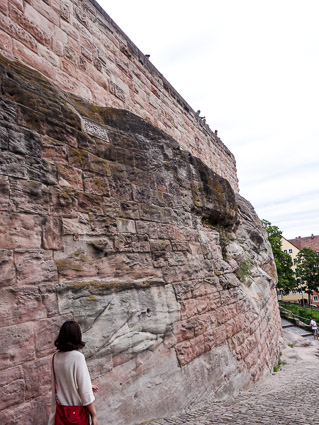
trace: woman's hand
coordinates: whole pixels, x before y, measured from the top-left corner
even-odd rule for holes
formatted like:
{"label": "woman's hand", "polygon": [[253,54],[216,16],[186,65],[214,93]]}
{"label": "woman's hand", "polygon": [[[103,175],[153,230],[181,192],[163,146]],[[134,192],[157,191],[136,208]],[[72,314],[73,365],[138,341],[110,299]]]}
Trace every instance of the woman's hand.
{"label": "woman's hand", "polygon": [[91,416],[92,425],[98,425],[97,416],[95,415],[96,416]]}
{"label": "woman's hand", "polygon": [[[90,412],[92,425],[98,425],[97,416],[95,406],[93,401],[91,404],[87,405],[87,407],[89,411]],[[93,389],[93,386],[92,387]]]}
{"label": "woman's hand", "polygon": [[99,387],[95,385],[92,385],[93,394],[94,393],[95,393],[99,391]]}

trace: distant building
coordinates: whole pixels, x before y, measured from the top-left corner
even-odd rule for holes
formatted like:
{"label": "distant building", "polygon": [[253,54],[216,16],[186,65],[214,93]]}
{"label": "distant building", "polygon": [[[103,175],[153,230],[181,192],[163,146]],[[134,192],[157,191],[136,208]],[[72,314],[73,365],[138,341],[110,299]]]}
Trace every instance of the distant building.
{"label": "distant building", "polygon": [[[319,235],[313,235],[306,237],[297,237],[294,239],[289,240],[290,242],[299,248],[299,250],[305,248],[310,248],[314,250],[319,253]],[[319,292],[314,290],[311,296],[311,304],[319,306]]]}
{"label": "distant building", "polygon": [[319,253],[319,235],[316,235],[316,236],[312,234],[311,236],[303,237],[297,237],[293,239],[290,239],[289,242],[293,244],[295,246],[300,250],[306,247],[314,250]]}
{"label": "distant building", "polygon": [[[292,256],[293,264],[292,268],[295,271],[298,252],[302,249],[307,247],[319,252],[319,235],[313,235],[306,237],[297,237],[293,239],[287,240],[284,238],[282,238],[282,250]],[[295,303],[303,303],[308,304],[308,294],[302,291],[302,288],[291,291],[288,295],[279,294],[279,300]],[[319,306],[319,292],[314,291],[310,298],[310,304]]]}
{"label": "distant building", "polygon": [[[278,298],[283,301],[294,303],[308,303],[308,295],[303,292],[301,288],[290,291],[288,295],[283,295],[279,289],[278,293]],[[292,268],[295,273],[297,259],[297,255],[299,250],[295,244],[289,240],[282,237],[281,242],[281,248],[283,252],[290,254],[293,263]]]}

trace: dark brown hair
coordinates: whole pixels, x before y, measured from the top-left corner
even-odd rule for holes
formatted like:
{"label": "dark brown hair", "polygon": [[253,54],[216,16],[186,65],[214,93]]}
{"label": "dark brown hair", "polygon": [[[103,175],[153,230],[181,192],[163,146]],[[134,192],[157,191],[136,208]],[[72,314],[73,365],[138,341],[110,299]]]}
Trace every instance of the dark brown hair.
{"label": "dark brown hair", "polygon": [[82,335],[81,330],[79,325],[76,321],[70,320],[65,322],[64,322],[60,329],[59,334],[57,338],[54,343],[58,350],[64,352],[68,351],[77,350],[85,346],[85,342],[82,341]]}

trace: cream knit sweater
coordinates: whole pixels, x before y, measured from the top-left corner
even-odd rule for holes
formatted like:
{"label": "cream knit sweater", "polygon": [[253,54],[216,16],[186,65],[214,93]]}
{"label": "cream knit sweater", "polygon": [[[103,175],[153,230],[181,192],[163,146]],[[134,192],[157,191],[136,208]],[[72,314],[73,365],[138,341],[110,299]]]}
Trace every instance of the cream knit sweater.
{"label": "cream knit sweater", "polygon": [[[92,389],[91,380],[84,356],[83,354],[76,350],[66,352],[57,352],[54,358],[54,367],[56,379],[57,391],[57,395],[59,403],[65,405],[87,405],[91,403],[95,400]],[[52,394],[51,413],[49,419],[48,425],[54,425],[55,417],[56,405],[53,372],[52,374]]]}

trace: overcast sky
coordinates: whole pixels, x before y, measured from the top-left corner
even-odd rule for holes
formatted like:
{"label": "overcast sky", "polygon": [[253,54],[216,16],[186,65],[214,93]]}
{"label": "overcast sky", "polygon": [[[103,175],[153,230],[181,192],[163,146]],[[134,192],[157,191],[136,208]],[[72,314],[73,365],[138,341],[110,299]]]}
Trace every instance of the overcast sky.
{"label": "overcast sky", "polygon": [[240,189],[240,193],[253,204],[260,218],[265,218],[280,228],[287,239],[319,233],[319,44],[319,0],[201,0],[162,0],[158,2],[147,0],[98,0],[102,7],[144,54],[151,54],[150,60],[191,106],[195,110],[200,109],[213,130],[217,129],[222,140],[236,157]]}

